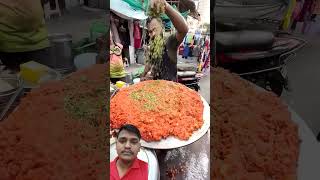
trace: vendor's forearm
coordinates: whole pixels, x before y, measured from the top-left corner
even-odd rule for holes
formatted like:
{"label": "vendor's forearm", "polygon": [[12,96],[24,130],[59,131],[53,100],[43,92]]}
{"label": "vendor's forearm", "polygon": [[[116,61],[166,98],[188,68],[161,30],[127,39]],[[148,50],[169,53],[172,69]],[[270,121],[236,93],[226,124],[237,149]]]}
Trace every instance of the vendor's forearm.
{"label": "vendor's forearm", "polygon": [[182,15],[176,10],[168,3],[166,1],[166,13],[172,22],[178,33],[185,34],[189,33],[188,32],[188,27],[186,22]]}
{"label": "vendor's forearm", "polygon": [[147,64],[145,66],[144,72],[142,73],[142,77],[145,77],[150,70],[151,68],[151,66]]}
{"label": "vendor's forearm", "polygon": [[140,78],[141,76],[141,78],[146,77],[146,76],[148,72],[149,71],[145,71],[141,74]]}

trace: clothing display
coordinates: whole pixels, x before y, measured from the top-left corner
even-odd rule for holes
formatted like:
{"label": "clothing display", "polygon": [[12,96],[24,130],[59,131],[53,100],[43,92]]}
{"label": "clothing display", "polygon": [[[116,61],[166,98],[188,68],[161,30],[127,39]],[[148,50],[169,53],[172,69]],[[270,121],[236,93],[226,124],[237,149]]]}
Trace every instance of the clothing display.
{"label": "clothing display", "polygon": [[139,23],[137,20],[134,24],[134,48],[137,49],[141,48],[141,32],[140,28]]}

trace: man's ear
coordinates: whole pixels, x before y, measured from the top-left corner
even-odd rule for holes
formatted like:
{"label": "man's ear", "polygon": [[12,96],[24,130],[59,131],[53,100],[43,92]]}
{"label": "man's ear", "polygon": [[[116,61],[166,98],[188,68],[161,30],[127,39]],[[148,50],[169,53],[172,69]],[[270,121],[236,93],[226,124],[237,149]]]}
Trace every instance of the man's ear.
{"label": "man's ear", "polygon": [[140,152],[141,148],[141,142],[139,142],[139,151],[137,152]]}

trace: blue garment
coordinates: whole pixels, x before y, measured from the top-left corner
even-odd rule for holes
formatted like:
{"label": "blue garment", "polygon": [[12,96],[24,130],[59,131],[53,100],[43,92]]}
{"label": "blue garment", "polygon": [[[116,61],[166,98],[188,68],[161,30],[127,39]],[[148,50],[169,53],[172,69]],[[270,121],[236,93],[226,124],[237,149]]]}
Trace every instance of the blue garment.
{"label": "blue garment", "polygon": [[189,45],[184,45],[183,56],[184,57],[188,57],[189,55],[190,49]]}

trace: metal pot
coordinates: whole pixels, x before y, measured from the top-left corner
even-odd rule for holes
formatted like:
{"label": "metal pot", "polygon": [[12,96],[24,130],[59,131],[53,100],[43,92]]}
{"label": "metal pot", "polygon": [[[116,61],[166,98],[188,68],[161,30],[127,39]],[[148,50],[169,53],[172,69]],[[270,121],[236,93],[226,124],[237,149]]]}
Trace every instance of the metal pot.
{"label": "metal pot", "polygon": [[136,51],[137,59],[137,63],[140,64],[145,64],[144,59],[144,49],[140,48],[142,49],[137,49]]}
{"label": "metal pot", "polygon": [[131,84],[133,84],[133,77],[132,73],[127,73],[125,79],[126,79],[126,83]]}
{"label": "metal pot", "polygon": [[50,61],[49,66],[50,66],[55,69],[73,69],[74,65],[73,59],[72,48],[72,36],[69,34],[51,34],[50,36],[49,34],[50,48]]}
{"label": "metal pot", "polygon": [[[11,98],[16,92],[19,88],[21,86],[22,86],[21,82],[19,78],[15,76],[5,76],[7,77],[1,76],[0,79],[3,80],[9,84],[14,88],[8,91],[0,92],[0,113],[1,113],[8,103]],[[16,100],[12,105],[9,110],[10,111],[15,107],[16,107],[21,94],[20,94]]]}

